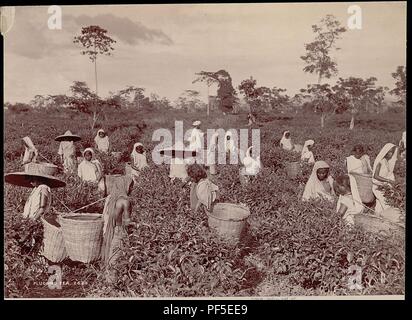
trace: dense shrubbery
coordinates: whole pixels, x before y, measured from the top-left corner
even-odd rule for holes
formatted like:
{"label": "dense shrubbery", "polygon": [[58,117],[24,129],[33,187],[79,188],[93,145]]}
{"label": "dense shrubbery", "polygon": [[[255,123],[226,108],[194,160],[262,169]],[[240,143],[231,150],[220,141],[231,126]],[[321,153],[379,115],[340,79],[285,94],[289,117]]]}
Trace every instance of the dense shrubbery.
{"label": "dense shrubbery", "polygon": [[[336,213],[336,203],[315,202],[302,204],[300,199],[311,169],[311,165],[303,165],[299,176],[293,180],[287,179],[285,163],[294,159],[294,154],[279,149],[278,142],[284,130],[290,130],[295,143],[303,144],[306,139],[315,139],[314,153],[317,160],[327,160],[334,176],[344,171],[344,161],[354,143],[362,143],[368,147],[372,161],[386,142],[396,143],[400,137],[399,118],[397,129],[384,131],[371,129],[373,122],[351,132],[345,128],[326,127],[321,133],[316,124],[305,118],[295,117],[289,120],[274,120],[261,127],[261,157],[264,167],[258,178],[244,186],[239,183],[238,166],[228,165],[219,166],[219,175],[213,178],[221,190],[221,201],[247,204],[251,211],[248,228],[240,244],[234,247],[217,240],[207,226],[207,217],[201,213],[194,215],[189,208],[189,187],[179,182],[169,183],[167,166],[154,166],[148,152],[149,168],[142,174],[132,194],[134,228],[130,229],[117,267],[119,276],[118,282],[112,286],[106,283],[98,265],[83,266],[71,263],[63,263],[64,278],[87,282],[87,286],[82,286],[73,291],[65,287],[61,293],[48,291],[34,282],[48,280],[47,267],[35,252],[22,254],[21,236],[30,233],[30,228],[36,228],[34,235],[41,236],[41,225],[28,225],[19,215],[30,190],[5,185],[5,232],[6,239],[5,284],[7,296],[77,295],[88,296],[216,296],[347,294],[404,294],[404,277],[405,253],[404,246],[366,234],[359,230],[348,230]],[[81,121],[70,122],[74,127],[68,127],[65,119],[52,115],[29,119],[25,116],[18,115],[6,120],[5,171],[19,170],[19,156],[23,150],[19,139],[25,135],[31,135],[40,152],[53,161],[57,161],[57,143],[49,143],[51,138],[69,129],[85,138],[82,143],[92,143],[95,133],[88,130],[88,124]],[[128,160],[132,144],[138,139],[150,150],[155,146],[151,140],[152,129],[160,126],[173,128],[173,116],[152,120],[148,114],[145,118],[147,126],[144,131],[137,129],[132,117],[116,118],[106,123],[115,151],[123,151],[122,160],[117,163],[112,156],[98,155],[108,173],[124,168],[124,161]],[[62,212],[79,208],[100,198],[94,187],[79,182],[75,176],[63,177],[68,184],[66,188],[53,193],[53,209]],[[354,291],[348,288],[348,267],[358,264],[362,269],[362,290]],[[246,127],[247,121],[233,116],[223,123],[224,129]],[[402,209],[406,200],[404,190],[394,188],[396,195],[391,199]],[[399,161],[395,173],[400,184],[405,183],[405,164]],[[102,212],[103,204],[99,203],[85,211]],[[214,128],[214,121],[200,116],[206,127]],[[182,115],[186,127],[192,120],[186,115]],[[131,126],[118,126],[124,122]]]}

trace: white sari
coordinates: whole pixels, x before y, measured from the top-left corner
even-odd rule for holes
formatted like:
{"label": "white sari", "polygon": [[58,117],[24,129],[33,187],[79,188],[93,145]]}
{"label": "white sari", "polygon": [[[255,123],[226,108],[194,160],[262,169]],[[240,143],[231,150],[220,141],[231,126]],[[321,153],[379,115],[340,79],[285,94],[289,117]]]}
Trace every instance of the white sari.
{"label": "white sari", "polygon": [[292,142],[291,138],[286,138],[286,134],[291,132],[287,131],[285,131],[283,134],[282,138],[280,142],[280,145],[283,149],[288,150],[290,151],[294,149],[294,144]]}
{"label": "white sari", "polygon": [[301,161],[306,161],[309,163],[315,163],[314,155],[313,155],[312,151],[309,151],[308,147],[311,146],[313,146],[314,142],[314,140],[306,140],[304,144],[301,155]]}
{"label": "white sari", "polygon": [[318,179],[317,174],[317,170],[322,169],[330,168],[328,164],[324,161],[316,161],[313,167],[312,172],[305,186],[304,192],[302,198],[303,201],[307,201],[311,199],[323,198],[327,200],[332,201],[335,194],[333,187],[333,179],[329,174],[325,181],[329,184],[331,192],[329,193],[325,188],[322,182]]}
{"label": "white sari", "polygon": [[[389,180],[394,181],[395,180],[394,173],[394,169],[397,159],[398,148],[392,143],[387,143],[382,149],[379,153],[375,160],[373,168],[373,177],[376,172],[378,164],[380,164],[380,170],[378,174],[379,176]],[[375,212],[379,213],[391,207],[386,203],[386,199],[383,192],[377,189],[381,186],[385,184],[385,183],[372,178],[373,185],[372,188],[374,194],[376,198],[376,203]],[[385,159],[386,154],[394,147],[396,147],[394,154],[390,160]]]}
{"label": "white sari", "polygon": [[105,133],[105,131],[101,129],[99,130],[98,130],[97,134],[94,139],[95,142],[98,150],[105,153],[108,153],[110,145],[108,136],[106,134],[104,138],[99,137],[99,133]]}

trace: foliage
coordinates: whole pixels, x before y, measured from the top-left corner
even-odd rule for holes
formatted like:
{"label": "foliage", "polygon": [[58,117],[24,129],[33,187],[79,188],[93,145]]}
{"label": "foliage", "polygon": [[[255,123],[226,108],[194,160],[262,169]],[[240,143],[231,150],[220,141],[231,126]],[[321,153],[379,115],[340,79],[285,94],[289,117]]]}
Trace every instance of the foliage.
{"label": "foliage", "polygon": [[396,80],[395,84],[395,88],[390,91],[390,95],[391,94],[395,96],[400,100],[398,102],[402,104],[403,105],[405,105],[406,101],[406,67],[402,66],[398,66],[396,72],[392,73],[392,77]]}

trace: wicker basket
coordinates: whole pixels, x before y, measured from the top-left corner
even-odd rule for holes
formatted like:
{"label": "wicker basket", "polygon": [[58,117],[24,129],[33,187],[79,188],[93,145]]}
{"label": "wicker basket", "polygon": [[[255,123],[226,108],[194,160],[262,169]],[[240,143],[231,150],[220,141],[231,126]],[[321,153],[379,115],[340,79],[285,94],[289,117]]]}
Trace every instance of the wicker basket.
{"label": "wicker basket", "polygon": [[384,219],[378,216],[367,214],[358,214],[354,215],[355,225],[361,227],[364,231],[374,233],[382,233],[388,236],[397,236],[403,238],[405,237],[405,226],[400,223],[394,223],[387,219]]}
{"label": "wicker basket", "polygon": [[375,197],[372,190],[372,175],[354,173],[353,175],[356,181],[358,188],[359,195],[363,203],[371,203],[375,201]]}
{"label": "wicker basket", "polygon": [[42,255],[50,261],[57,263],[61,262],[68,257],[64,242],[60,225],[57,221],[56,216],[52,216],[43,218],[41,218],[43,225],[44,232],[43,235],[43,243],[44,245]]}
{"label": "wicker basket", "polygon": [[42,162],[40,163],[31,162],[24,165],[25,172],[29,172],[35,174],[45,175],[54,176],[57,172],[58,168],[56,165],[49,163]]}
{"label": "wicker basket", "polygon": [[299,173],[301,168],[300,167],[300,163],[298,162],[290,162],[286,164],[286,170],[287,174],[290,179],[296,179]]}
{"label": "wicker basket", "polygon": [[62,226],[63,236],[67,252],[71,260],[85,263],[89,263],[98,260],[101,254],[101,248],[103,237],[103,219],[101,214],[94,214],[84,213],[82,214],[78,214],[61,217],[60,221]]}
{"label": "wicker basket", "polygon": [[215,231],[221,238],[229,242],[233,243],[237,243],[240,239],[243,230],[246,224],[246,221],[250,214],[250,212],[248,208],[244,206],[228,203],[218,203],[214,205],[212,213],[207,211],[209,227]]}

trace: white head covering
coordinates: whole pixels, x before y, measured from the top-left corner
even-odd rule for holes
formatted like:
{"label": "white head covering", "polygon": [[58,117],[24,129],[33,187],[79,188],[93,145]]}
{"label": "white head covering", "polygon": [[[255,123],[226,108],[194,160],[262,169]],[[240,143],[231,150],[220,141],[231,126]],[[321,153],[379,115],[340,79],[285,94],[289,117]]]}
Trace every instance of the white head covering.
{"label": "white head covering", "polygon": [[197,120],[198,121],[194,121],[192,124],[193,126],[197,126],[201,125],[201,121]]}
{"label": "white head covering", "polygon": [[251,155],[252,146],[248,148],[246,152],[246,156],[242,159],[242,162],[245,167],[245,173],[248,175],[256,175],[259,171],[261,168],[261,164],[259,155],[255,160]]}
{"label": "white head covering", "polygon": [[329,200],[333,200],[332,195],[334,194],[333,185],[333,179],[329,174],[326,180],[330,185],[332,194],[327,193],[322,183],[317,176],[317,170],[325,168],[330,168],[328,164],[324,161],[316,161],[313,167],[312,172],[305,187],[302,199],[303,201],[316,198],[323,197]]}
{"label": "white head covering", "polygon": [[286,134],[291,132],[289,131],[284,131],[282,138],[280,142],[280,146],[287,150],[291,150],[294,148],[294,144],[293,146],[290,136],[289,138],[286,138]]}
{"label": "white head covering", "polygon": [[89,147],[90,148],[87,148],[84,150],[82,154],[83,154],[83,158],[85,154],[87,151],[88,151],[92,153],[92,159],[94,157],[95,153],[93,149]]}
{"label": "white head covering", "polygon": [[102,139],[99,135],[99,133],[104,133],[106,132],[102,129],[99,129],[94,139],[95,142],[99,151],[106,152],[108,152],[109,148],[109,138],[106,134]]}
{"label": "white head covering", "polygon": [[131,154],[131,155],[133,159],[134,165],[140,169],[142,169],[148,166],[146,158],[146,152],[143,152],[143,154],[138,153],[136,150],[136,149],[138,146],[142,146],[143,148],[143,144],[139,142],[138,142],[134,144],[132,153]]}
{"label": "white head covering", "polygon": [[[385,178],[389,179],[394,180],[394,176],[393,172],[397,159],[398,148],[393,144],[391,143],[387,143],[381,150],[377,156],[374,162],[373,169],[373,175],[374,177],[377,166],[384,158],[389,151],[394,147],[396,148],[394,153],[392,157],[388,162],[388,167],[389,175]],[[380,184],[380,182],[373,178],[373,182],[376,184]]]}

